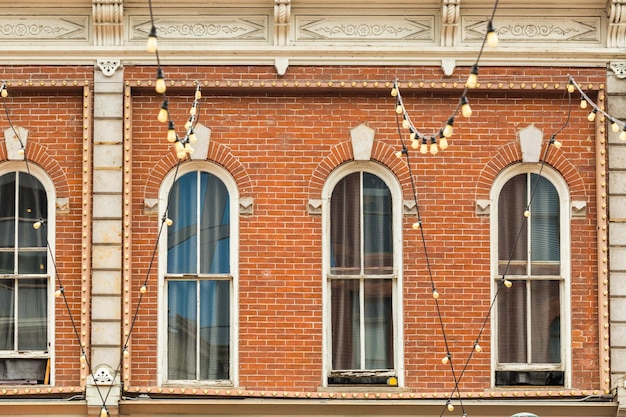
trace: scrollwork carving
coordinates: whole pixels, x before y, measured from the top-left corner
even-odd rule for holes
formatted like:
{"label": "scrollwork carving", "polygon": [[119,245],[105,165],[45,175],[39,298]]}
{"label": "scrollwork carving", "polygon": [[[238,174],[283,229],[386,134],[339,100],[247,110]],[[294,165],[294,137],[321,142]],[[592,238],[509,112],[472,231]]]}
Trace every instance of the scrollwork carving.
{"label": "scrollwork carving", "polygon": [[274,45],[286,45],[287,43],[291,18],[291,0],[275,0],[274,5],[274,20],[275,34]]}

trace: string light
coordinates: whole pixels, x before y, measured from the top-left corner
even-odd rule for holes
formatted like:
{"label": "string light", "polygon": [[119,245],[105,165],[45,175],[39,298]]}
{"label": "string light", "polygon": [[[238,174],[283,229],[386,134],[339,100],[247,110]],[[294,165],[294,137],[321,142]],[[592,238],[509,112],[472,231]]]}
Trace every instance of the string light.
{"label": "string light", "polygon": [[146,284],[143,284],[139,291],[141,294],[145,294],[147,292],[147,288]]}
{"label": "string light", "polygon": [[6,85],[6,83],[2,83],[1,87],[0,88],[0,95],[3,99],[4,98],[8,97],[8,91]]}
{"label": "string light", "polygon": [[170,120],[168,123],[167,140],[168,142],[173,143],[176,141],[177,137],[175,130],[174,122]]}
{"label": "string light", "polygon": [[434,299],[438,299],[440,296],[439,292],[435,289],[433,289],[432,292],[432,296]]}
{"label": "string light", "polygon": [[109,417],[109,414],[107,409],[106,406],[103,406],[100,411],[99,417]]}
{"label": "string light", "polygon": [[493,48],[497,47],[499,42],[496,31],[495,30],[492,22],[491,19],[488,23],[487,30],[487,44],[492,48]]}
{"label": "string light", "polygon": [[460,100],[461,108],[461,112],[463,116],[467,118],[471,116],[472,114],[472,110],[469,104],[469,102],[466,96],[462,95]]}
{"label": "string light", "polygon": [[615,133],[619,131],[619,126],[616,120],[614,119],[610,119],[610,122],[611,130]]}
{"label": "string light", "polygon": [[467,80],[466,85],[467,87],[471,89],[476,88],[478,81],[478,66],[477,64],[473,64],[471,68],[470,74]]}
{"label": "string light", "polygon": [[626,140],[626,125],[625,125],[620,133],[619,138],[621,140]]}
{"label": "string light", "polygon": [[450,117],[447,122],[443,130],[443,137],[449,138],[452,136],[453,132],[454,117]]}
{"label": "string light", "polygon": [[169,120],[168,101],[167,99],[164,99],[160,107],[160,110],[158,114],[157,120],[162,123],[164,123],[168,121]]}
{"label": "string light", "polygon": [[581,98],[580,107],[582,109],[586,109],[588,106],[588,102],[583,98],[582,100]]}
{"label": "string light", "polygon": [[156,26],[152,25],[148,36],[147,43],[146,47],[148,52],[153,53],[157,52],[157,31]]}
{"label": "string light", "polygon": [[589,114],[587,118],[589,122],[593,122],[595,120],[598,109],[594,107],[592,111]]}
{"label": "string light", "polygon": [[155,91],[159,94],[164,94],[166,91],[166,86],[164,77],[164,73],[161,67],[158,67],[157,70],[155,87]]}

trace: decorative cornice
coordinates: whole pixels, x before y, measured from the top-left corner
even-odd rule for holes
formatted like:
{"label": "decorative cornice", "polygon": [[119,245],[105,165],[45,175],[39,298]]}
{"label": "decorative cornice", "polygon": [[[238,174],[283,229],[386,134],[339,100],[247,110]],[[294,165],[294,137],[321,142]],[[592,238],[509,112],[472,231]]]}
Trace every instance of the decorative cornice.
{"label": "decorative cornice", "polygon": [[609,0],[607,3],[607,15],[608,19],[607,36],[607,47],[612,48],[623,48],[626,44],[626,9],[623,0]]}
{"label": "decorative cornice", "polygon": [[442,5],[442,21],[441,46],[451,46],[455,44],[455,39],[459,24],[460,8],[460,0],[443,0]]}
{"label": "decorative cornice", "polygon": [[9,41],[48,41],[57,40],[88,41],[88,16],[64,16],[63,18],[55,16],[11,16],[5,15],[0,17],[0,40],[4,42]]}
{"label": "decorative cornice", "polygon": [[297,15],[296,20],[296,41],[353,41],[357,40],[378,41],[424,41],[431,42],[435,41],[434,30],[434,16],[335,16],[313,15]]}
{"label": "decorative cornice", "polygon": [[287,45],[291,19],[291,0],[274,0],[274,26],[275,30],[274,37],[274,45],[280,46],[281,45]]}
{"label": "decorative cornice", "polygon": [[116,70],[118,69],[122,62],[118,59],[98,59],[96,64],[100,69],[105,76],[110,77],[115,74]]}
{"label": "decorative cornice", "polygon": [[119,46],[123,44],[123,0],[93,0],[93,12],[94,32],[95,36],[94,43],[99,46],[106,45],[115,46]]}
{"label": "decorative cornice", "polygon": [[[580,17],[558,16],[545,17],[539,16],[498,16],[495,22],[499,38],[502,43],[540,42],[544,43],[557,42],[562,42],[588,44],[601,44],[600,29],[600,17]],[[487,25],[486,17],[464,16],[462,20],[463,42],[483,42]]]}

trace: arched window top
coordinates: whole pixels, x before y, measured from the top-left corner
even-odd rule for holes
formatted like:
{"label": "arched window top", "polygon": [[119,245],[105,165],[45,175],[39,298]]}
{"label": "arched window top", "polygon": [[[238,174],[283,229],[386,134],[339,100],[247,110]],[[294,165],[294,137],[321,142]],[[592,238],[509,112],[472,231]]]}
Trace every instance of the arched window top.
{"label": "arched window top", "polygon": [[346,176],[351,173],[358,172],[366,172],[374,175],[380,178],[386,185],[389,189],[392,197],[394,201],[400,201],[402,197],[401,192],[401,188],[397,178],[389,169],[377,163],[369,162],[365,163],[361,162],[352,162],[341,165],[331,172],[324,184],[322,192],[322,197],[325,199],[329,199],[336,185]]}
{"label": "arched window top", "polygon": [[503,170],[495,179],[491,188],[491,199],[493,203],[497,202],[498,197],[502,189],[510,179],[520,174],[529,173],[536,174],[544,178],[553,184],[559,196],[562,205],[565,204],[569,208],[570,195],[569,188],[565,180],[561,174],[549,165],[545,165],[541,166],[536,164],[529,165],[520,163],[511,166]]}

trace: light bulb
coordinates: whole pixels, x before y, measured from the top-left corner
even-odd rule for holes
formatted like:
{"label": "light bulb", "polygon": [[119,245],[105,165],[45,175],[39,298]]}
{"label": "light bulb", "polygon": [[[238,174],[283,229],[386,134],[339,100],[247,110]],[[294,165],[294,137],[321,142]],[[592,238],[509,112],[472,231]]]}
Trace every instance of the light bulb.
{"label": "light bulb", "polygon": [[24,148],[23,147],[19,149],[18,152],[18,153],[20,156],[24,156],[25,152]]}
{"label": "light bulb", "polygon": [[123,356],[124,358],[128,358],[130,356],[129,353],[128,349],[126,348],[124,348],[123,352]]}
{"label": "light bulb", "polygon": [[474,346],[474,348],[475,352],[479,353],[482,352],[482,348],[477,342]]}
{"label": "light bulb", "polygon": [[613,132],[617,132],[619,131],[619,127],[618,123],[614,120],[611,120],[611,128]]}
{"label": "light bulb", "polygon": [[391,90],[391,96],[393,97],[397,97],[398,93],[398,91],[396,87],[393,87]]}
{"label": "light bulb", "polygon": [[509,279],[504,279],[503,283],[505,287],[510,288],[511,288],[513,284],[512,281],[508,280]]}
{"label": "light bulb", "polygon": [[438,152],[439,151],[438,146],[436,142],[432,142],[430,146],[430,152],[432,155],[436,155]]}
{"label": "light bulb", "polygon": [[195,96],[195,100],[200,100],[202,96],[201,91],[199,88],[197,90],[196,88]]}
{"label": "light bulb", "polygon": [[433,289],[432,293],[432,297],[435,299],[438,299],[440,295],[436,289]]}
{"label": "light bulb", "polygon": [[408,129],[410,127],[410,123],[409,122],[406,118],[406,117],[403,119],[402,126],[404,129]]}
{"label": "light bulb", "polygon": [[184,150],[184,146],[182,142],[180,141],[176,141],[174,145],[175,150],[177,153],[183,150]]}
{"label": "light bulb", "polygon": [[619,139],[622,140],[626,140],[626,125],[625,125],[619,136]]}
{"label": "light bulb", "polygon": [[588,106],[588,102],[584,99],[582,99],[580,103],[580,108],[582,109],[586,109]]}
{"label": "light bulb", "polygon": [[455,408],[453,404],[449,402],[447,405],[448,412],[449,411],[451,412],[454,411]]}
{"label": "light bulb", "polygon": [[402,158],[403,154],[403,152],[401,149],[399,152],[398,150],[395,154],[396,157],[398,158]]}
{"label": "light bulb", "polygon": [[109,417],[108,411],[107,411],[106,407],[103,406],[101,409],[100,414],[99,416],[102,417]]}
{"label": "light bulb", "polygon": [[42,223],[40,221],[33,223],[33,227],[36,231],[37,230],[41,227]]}
{"label": "light bulb", "polygon": [[470,88],[474,88],[477,86],[478,78],[478,65],[474,64],[471,69],[470,74],[466,83],[467,87]]}
{"label": "light bulb", "polygon": [[7,91],[6,86],[3,85],[1,90],[0,92],[0,96],[1,94],[2,98],[6,98],[8,95],[8,89]]}
{"label": "light bulb", "polygon": [[189,112],[191,116],[195,116],[197,112],[197,109],[195,105],[191,105],[193,106],[191,107]]}
{"label": "light bulb", "polygon": [[420,153],[422,154],[426,154],[428,151],[428,145],[425,139],[424,139],[421,144],[420,147]]}
{"label": "light bulb", "polygon": [[472,110],[466,97],[462,95],[461,102],[461,112],[464,118],[465,117],[470,117],[472,114]]}
{"label": "light bulb", "polygon": [[492,22],[490,21],[489,21],[487,29],[487,42],[490,47],[493,48],[497,47],[497,46],[499,42],[496,31],[495,30]]}
{"label": "light bulb", "polygon": [[572,80],[571,79],[568,83],[567,88],[568,93],[573,93],[575,90],[575,85],[574,85]]}
{"label": "light bulb", "polygon": [[168,107],[168,100],[164,100],[161,106],[158,114],[157,119],[159,122],[163,123],[167,122],[169,118]]}
{"label": "light bulb", "polygon": [[185,130],[189,130],[191,128],[192,124],[192,118],[190,117],[187,121],[184,126]]}
{"label": "light bulb", "polygon": [[55,297],[58,298],[63,294],[63,290],[64,289],[60,288],[56,290],[54,294]]}
{"label": "light bulb", "polygon": [[411,147],[414,149],[418,149],[420,146],[420,139],[416,137],[412,139],[411,140]]}
{"label": "light bulb", "polygon": [[441,360],[442,364],[446,365],[449,361],[449,355],[444,356]]}
{"label": "light bulb", "polygon": [[172,143],[176,141],[177,138],[173,121],[169,121],[168,126],[167,137],[167,141]]}
{"label": "light bulb", "polygon": [[166,91],[166,87],[163,70],[159,67],[157,70],[156,80],[155,87],[155,91],[159,94],[164,94]]}
{"label": "light bulb", "polygon": [[553,145],[556,149],[560,149],[562,145],[563,144],[559,141],[556,140],[552,143]]}
{"label": "light bulb", "polygon": [[596,108],[595,108],[589,113],[588,118],[587,116],[588,121],[593,122],[595,120],[598,109]]}
{"label": "light bulb", "polygon": [[421,222],[419,221],[412,224],[412,229],[416,230],[421,228]]}
{"label": "light bulb", "polygon": [[82,353],[80,357],[80,360],[81,364],[85,364],[86,362],[86,357],[84,353]]}
{"label": "light bulb", "polygon": [[398,114],[402,114],[403,112],[403,108],[401,104],[398,104],[396,107],[396,113]]}
{"label": "light bulb", "polygon": [[392,386],[396,386],[398,385],[398,381],[396,377],[392,376],[387,379],[387,385]]}
{"label": "light bulb", "polygon": [[157,44],[156,27],[152,26],[150,30],[149,35],[147,41],[147,51],[151,53],[152,53],[156,52],[157,48]]}
{"label": "light bulb", "polygon": [[443,136],[447,138],[451,137],[453,133],[453,131],[454,117],[450,117],[448,120],[446,125],[443,130]]}
{"label": "light bulb", "polygon": [[447,139],[448,138],[442,137],[439,141],[439,146],[441,150],[443,150],[447,149],[449,145]]}
{"label": "light bulb", "polygon": [[140,288],[140,293],[143,294],[145,294],[147,292],[147,288],[145,284]]}
{"label": "light bulb", "polygon": [[188,154],[190,155],[194,153],[195,150],[193,149],[189,143],[186,143],[184,147],[184,151]]}
{"label": "light bulb", "polygon": [[184,149],[176,153],[177,154],[177,158],[181,160],[186,158],[187,154],[184,150]]}
{"label": "light bulb", "polygon": [[190,143],[194,143],[197,142],[197,138],[192,128],[189,133],[189,141]]}
{"label": "light bulb", "polygon": [[173,224],[173,220],[169,218],[166,218],[165,222],[167,226],[172,226]]}
{"label": "light bulb", "polygon": [[527,219],[530,215],[530,211],[529,210],[525,210],[524,213],[524,215]]}

